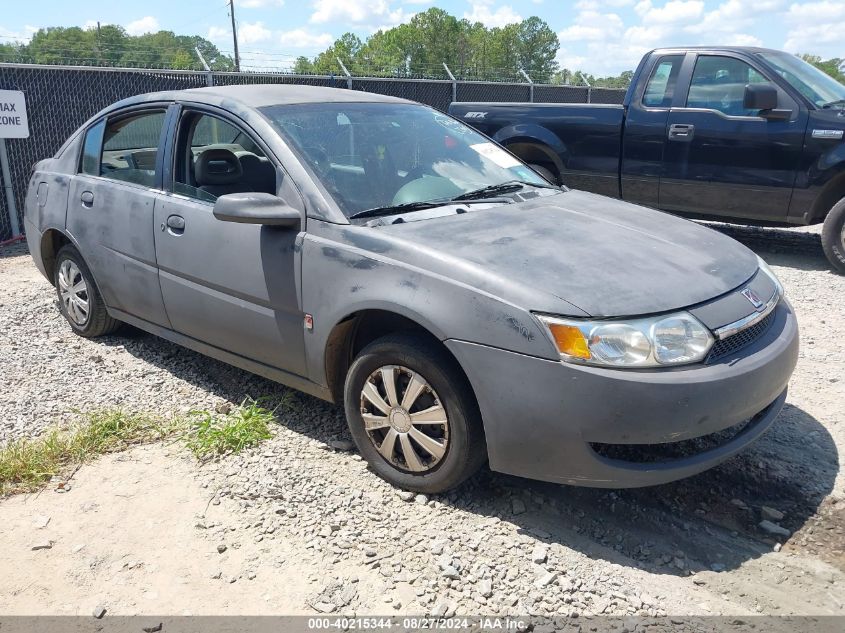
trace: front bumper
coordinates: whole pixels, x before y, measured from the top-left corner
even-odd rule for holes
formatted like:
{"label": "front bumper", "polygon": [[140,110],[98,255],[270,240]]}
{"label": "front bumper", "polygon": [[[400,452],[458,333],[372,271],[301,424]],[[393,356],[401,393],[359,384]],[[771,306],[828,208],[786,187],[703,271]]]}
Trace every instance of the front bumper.
{"label": "front bumper", "polygon": [[[697,474],[737,454],[771,427],[786,398],[787,384],[797,362],[798,346],[797,322],[791,306],[785,299],[776,307],[772,324],[760,338],[729,361],[678,368],[634,371],[589,367],[537,358],[466,342],[450,340],[445,343],[464,368],[476,393],[484,423],[490,466],[493,470],[539,480],[598,487],[636,487],[658,484]],[[736,435],[724,443],[690,455],[659,461],[629,461],[607,457],[594,450],[594,445],[659,445],[706,437],[749,420]]]}

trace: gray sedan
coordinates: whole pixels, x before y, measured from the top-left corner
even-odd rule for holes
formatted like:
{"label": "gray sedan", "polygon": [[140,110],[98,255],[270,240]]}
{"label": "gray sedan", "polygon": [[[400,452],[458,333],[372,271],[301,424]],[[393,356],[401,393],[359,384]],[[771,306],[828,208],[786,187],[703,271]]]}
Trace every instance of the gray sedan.
{"label": "gray sedan", "polygon": [[86,338],[110,334],[123,322],[345,407],[351,436],[374,471],[397,486],[426,493],[448,490],[472,475],[487,460],[493,470],[568,484],[613,487],[653,485],[704,471],[744,449],[775,423],[799,352],[796,318],[775,275],[752,252],[724,235],[657,211],[549,184],[536,171],[467,126],[433,109],[404,100],[352,91],[308,87],[254,85],[145,94],[117,103],[86,122],[57,153],[35,165],[26,200],[26,234],[33,260],[57,290],[60,309],[73,330]]}

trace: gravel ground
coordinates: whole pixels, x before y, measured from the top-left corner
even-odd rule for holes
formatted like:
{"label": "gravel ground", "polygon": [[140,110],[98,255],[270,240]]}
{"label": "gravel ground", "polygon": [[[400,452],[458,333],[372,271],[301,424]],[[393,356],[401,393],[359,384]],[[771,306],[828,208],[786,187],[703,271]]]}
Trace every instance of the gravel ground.
{"label": "gravel ground", "polygon": [[[648,489],[612,491],[557,486],[484,472],[456,492],[431,498],[399,492],[371,474],[350,447],[341,409],[296,393],[293,408],[280,410],[277,437],[242,455],[187,469],[210,499],[201,536],[209,545],[249,546],[268,558],[283,548],[290,563],[276,566],[302,577],[297,612],[582,614],[843,614],[845,577],[845,487],[840,454],[845,447],[845,313],[845,278],[830,272],[822,255],[817,229],[785,230],[716,225],[763,255],[783,281],[801,323],[802,349],[786,407],[775,428],[742,455],[709,472],[682,482]],[[281,398],[284,388],[133,329],[94,342],[75,337],[59,316],[51,287],[36,271],[23,247],[0,250],[0,274],[8,291],[0,298],[1,443],[71,418],[72,411],[114,406],[163,414],[240,402],[245,396]],[[166,455],[159,460],[178,460],[183,474],[185,457]],[[66,500],[75,493],[52,496]]]}

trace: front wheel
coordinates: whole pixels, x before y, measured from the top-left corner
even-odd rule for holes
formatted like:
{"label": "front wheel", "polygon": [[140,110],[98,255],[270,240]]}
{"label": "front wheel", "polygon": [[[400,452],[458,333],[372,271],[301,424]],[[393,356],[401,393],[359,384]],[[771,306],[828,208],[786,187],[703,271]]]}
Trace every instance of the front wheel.
{"label": "front wheel", "polygon": [[824,221],[822,233],[822,245],[826,256],[835,270],[841,274],[845,274],[845,197],[833,207]]}
{"label": "front wheel", "polygon": [[347,375],[344,395],[346,415],[351,434],[361,454],[377,474],[396,486],[417,492],[440,493],[457,486],[476,472],[486,459],[486,449],[478,407],[467,380],[454,361],[437,343],[424,337],[410,334],[388,335],[368,345],[356,358]]}

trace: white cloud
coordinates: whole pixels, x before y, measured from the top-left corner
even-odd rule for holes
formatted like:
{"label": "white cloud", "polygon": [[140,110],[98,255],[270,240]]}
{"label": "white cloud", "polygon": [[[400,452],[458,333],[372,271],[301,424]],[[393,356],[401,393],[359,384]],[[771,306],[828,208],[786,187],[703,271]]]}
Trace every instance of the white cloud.
{"label": "white cloud", "polygon": [[576,41],[599,41],[617,39],[624,30],[624,24],[621,18],[616,14],[604,14],[590,9],[586,9],[577,14],[574,23],[560,32],[558,36],[561,42]]}
{"label": "white cloud", "polygon": [[405,4],[416,5],[425,5],[430,4],[434,1],[432,0],[403,0],[404,5]]}
{"label": "white cloud", "polygon": [[264,22],[258,21],[253,23],[244,22],[238,25],[238,38],[240,43],[247,45],[266,41],[272,38],[272,31],[264,26]]}
{"label": "white cloud", "polygon": [[126,32],[130,35],[135,36],[142,35],[146,33],[153,33],[160,30],[160,26],[158,20],[152,16],[147,16],[128,23],[125,27]]}
{"label": "white cloud", "polygon": [[786,15],[786,24],[790,26],[784,47],[788,52],[820,54],[824,57],[843,57],[842,32],[842,26],[845,22],[845,3],[840,1],[833,2],[829,1],[797,3],[790,5]]}
{"label": "white cloud", "polygon": [[698,19],[704,12],[704,2],[700,0],[672,0],[659,7],[655,6],[650,0],[642,0],[635,5],[634,10],[640,17],[643,23],[651,25],[660,24],[671,24]]}
{"label": "white cloud", "polygon": [[227,28],[223,27],[215,26],[211,26],[205,38],[213,42],[219,42],[225,40],[231,39],[231,30]]}
{"label": "white cloud", "polygon": [[274,6],[279,7],[284,5],[284,0],[236,0],[236,4],[238,8],[250,9],[257,8],[262,8]]}
{"label": "white cloud", "polygon": [[471,12],[465,12],[463,17],[473,23],[480,22],[489,28],[500,27],[510,24],[521,22],[523,18],[508,5],[504,5],[493,10],[493,0],[471,0]]}
{"label": "white cloud", "polygon": [[280,46],[287,48],[325,48],[331,45],[335,39],[330,33],[312,33],[303,29],[296,29],[294,30],[279,33],[275,36]]}
{"label": "white cloud", "polygon": [[378,21],[391,12],[387,0],[316,0],[313,5],[315,10],[310,19],[311,23],[342,22],[361,23],[370,21],[374,18]]}
{"label": "white cloud", "polygon": [[27,25],[22,30],[16,31],[11,30],[4,27],[0,26],[0,41],[7,43],[28,43],[31,39],[34,33],[38,31],[39,27]]}

